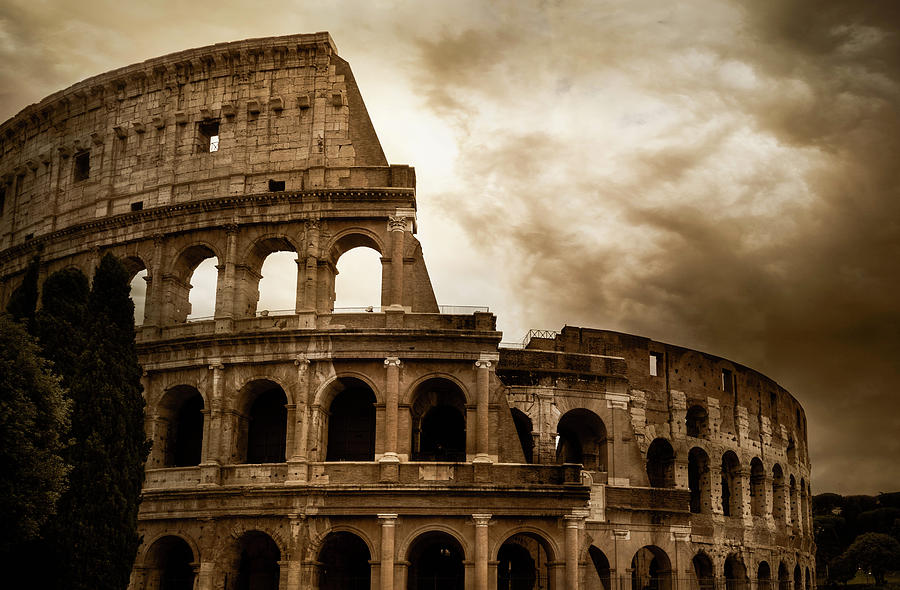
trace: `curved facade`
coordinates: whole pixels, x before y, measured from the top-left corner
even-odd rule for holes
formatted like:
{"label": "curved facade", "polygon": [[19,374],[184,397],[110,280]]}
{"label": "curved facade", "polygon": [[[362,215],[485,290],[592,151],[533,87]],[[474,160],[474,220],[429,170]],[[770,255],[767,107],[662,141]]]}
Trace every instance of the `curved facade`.
{"label": "curved facade", "polygon": [[[74,265],[90,275],[103,253],[112,252],[146,280],[146,302],[137,337],[147,403],[146,430],[152,441],[140,517],[143,540],[131,579],[133,589],[399,588],[672,590],[724,588],[810,590],[814,571],[806,424],[802,408],[788,392],[754,370],[707,354],[615,332],[567,327],[558,333],[532,333],[524,346],[503,346],[489,310],[438,307],[416,236],[414,169],[387,163],[348,65],[326,33],[233,42],[174,54],[90,78],[29,107],[0,127],[0,302],[6,303],[33,255],[41,254],[41,277]],[[363,245],[381,254],[381,306],[367,310],[334,310],[336,263],[345,252]],[[258,309],[262,265],[271,253],[295,252],[298,266],[295,307],[280,314]],[[190,281],[199,264],[215,257],[217,280],[214,313],[205,319],[192,314]]]}

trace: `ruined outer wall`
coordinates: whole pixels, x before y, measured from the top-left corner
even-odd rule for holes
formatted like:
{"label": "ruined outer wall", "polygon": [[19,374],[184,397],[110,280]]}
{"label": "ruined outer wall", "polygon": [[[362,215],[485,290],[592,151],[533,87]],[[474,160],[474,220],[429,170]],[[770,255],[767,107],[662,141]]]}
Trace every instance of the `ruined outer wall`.
{"label": "ruined outer wall", "polygon": [[[350,168],[388,166],[347,62],[339,58],[327,32],[229,43],[171,54],[89,78],[34,104],[0,126],[0,176],[6,201],[0,223],[0,250],[31,236],[39,236],[70,225],[129,211],[136,204],[148,208],[208,198],[266,192],[269,179],[284,181],[286,191],[328,186],[390,186],[390,176],[383,170],[350,172]],[[211,153],[202,132],[202,123],[219,123],[219,150]],[[89,153],[89,177],[79,181],[74,160],[80,154]]]}

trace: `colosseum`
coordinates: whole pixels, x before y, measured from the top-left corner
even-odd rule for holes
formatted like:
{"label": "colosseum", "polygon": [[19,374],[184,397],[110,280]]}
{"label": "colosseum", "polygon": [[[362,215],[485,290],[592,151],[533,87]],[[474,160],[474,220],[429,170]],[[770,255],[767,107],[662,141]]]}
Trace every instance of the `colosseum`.
{"label": "colosseum", "polygon": [[[806,416],[792,395],[761,373],[719,357],[629,334],[568,326],[557,332],[531,332],[523,344],[504,344],[488,309],[438,306],[417,238],[415,169],[387,162],[352,73],[327,32],[226,43],[172,54],[95,76],[29,106],[0,127],[0,303],[5,304],[33,255],[41,253],[41,277],[70,266],[89,274],[105,252],[116,254],[147,287],[137,335],[146,403],[146,432],[151,441],[139,523],[143,540],[132,571],[132,590],[411,589],[776,590],[814,590]],[[376,250],[381,260],[381,307],[335,310],[336,264],[344,253],[360,246]],[[295,308],[275,314],[258,308],[263,263],[279,251],[293,253],[297,263]],[[207,318],[192,313],[191,277],[203,260],[215,264],[215,308]]]}

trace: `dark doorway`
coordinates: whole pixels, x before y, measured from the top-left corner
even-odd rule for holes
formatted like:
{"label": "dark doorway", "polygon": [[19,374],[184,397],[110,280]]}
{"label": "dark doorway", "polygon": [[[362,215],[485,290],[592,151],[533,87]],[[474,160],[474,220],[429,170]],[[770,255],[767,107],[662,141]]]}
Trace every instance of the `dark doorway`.
{"label": "dark doorway", "polygon": [[375,437],[375,397],[371,390],[363,384],[354,380],[353,386],[339,393],[333,400],[330,407],[326,461],[374,461]]}
{"label": "dark doorway", "polygon": [[357,536],[348,532],[338,532],[329,534],[319,554],[320,569],[319,590],[370,590],[370,552],[365,542]]}
{"label": "dark doorway", "polygon": [[247,457],[247,463],[280,463],[285,461],[286,429],[287,416],[286,405],[286,396],[280,388],[275,388],[261,393],[252,404],[249,414]]}
{"label": "dark doorway", "polygon": [[198,393],[185,401],[178,412],[174,429],[174,443],[170,447],[172,454],[172,465],[180,467],[200,465],[203,433],[203,397]]}
{"label": "dark doorway", "polygon": [[277,546],[269,536],[263,533],[254,531],[244,534],[240,541],[241,548],[236,586],[236,590],[278,590],[280,573],[278,562],[280,558],[280,552]]}
{"label": "dark doorway", "polygon": [[409,552],[409,561],[408,590],[464,590],[464,575],[463,552],[458,542],[448,534],[439,532],[432,532],[421,536],[414,543]]}

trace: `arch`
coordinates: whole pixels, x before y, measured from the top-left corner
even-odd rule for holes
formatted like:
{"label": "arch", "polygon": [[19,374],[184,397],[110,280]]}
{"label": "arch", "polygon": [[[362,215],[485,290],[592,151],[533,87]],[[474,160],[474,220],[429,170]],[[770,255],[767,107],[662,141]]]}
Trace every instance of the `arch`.
{"label": "arch", "polygon": [[812,581],[811,572],[809,567],[806,567],[805,574],[805,589],[808,590],[812,590],[813,586],[812,585]]}
{"label": "arch", "polygon": [[740,463],[738,458],[734,451],[728,451],[723,454],[721,470],[721,499],[723,514],[726,516],[741,516],[742,505],[741,500],[741,484]]}
{"label": "arch", "polygon": [[739,555],[735,554],[729,554],[725,561],[723,570],[726,586],[726,590],[749,590],[749,582],[745,565]]}
{"label": "arch", "polygon": [[766,495],[766,490],[765,471],[762,462],[758,457],[754,457],[751,461],[750,483],[751,511],[752,516],[759,517],[765,517],[767,500]]}
{"label": "arch", "polygon": [[707,438],[709,434],[708,411],[702,404],[694,404],[686,411],[686,432],[687,436],[698,438]]}
{"label": "arch", "polygon": [[433,530],[418,535],[410,545],[406,559],[409,563],[407,589],[412,590],[425,590],[439,587],[448,590],[463,590],[465,586],[465,554],[462,546],[454,536],[440,530]]}
{"label": "arch", "polygon": [[771,569],[769,565],[766,561],[762,561],[758,564],[757,573],[757,586],[758,590],[772,590]]}
{"label": "arch", "polygon": [[363,373],[354,371],[342,371],[333,375],[321,384],[314,396],[313,405],[318,405],[322,407],[328,407],[333,402],[334,397],[346,389],[346,382],[350,380],[359,382],[372,391],[378,404],[384,403],[384,398],[376,383],[367,375]]}
{"label": "arch", "polygon": [[791,590],[791,583],[790,574],[787,565],[782,561],[779,566],[778,577],[779,582],[778,587],[779,590]]}
{"label": "arch", "polygon": [[135,325],[139,326],[143,324],[145,320],[146,305],[148,286],[147,278],[149,274],[147,266],[139,256],[133,255],[119,259],[129,276],[130,292],[130,296],[135,306],[134,313]]}
{"label": "arch", "polygon": [[376,423],[375,410],[376,397],[371,388],[363,381],[349,376],[332,382],[336,386],[341,384],[344,388],[333,396],[326,415],[327,421],[326,461],[373,461],[375,452],[375,427]]}
{"label": "arch", "polygon": [[669,558],[665,551],[654,545],[649,545],[643,547],[636,552],[631,562],[632,590],[672,590],[672,570]]}
{"label": "arch", "polygon": [[557,427],[557,463],[580,463],[587,471],[607,471],[607,431],[601,418],[589,409],[577,408],[568,411],[560,417]]}
{"label": "arch", "polygon": [[[256,239],[246,248],[244,257],[239,259],[244,260],[247,269],[243,274],[244,288],[242,294],[245,300],[240,303],[238,308],[246,311],[246,315],[253,316],[259,311],[259,304],[261,300],[265,303],[267,310],[296,310],[298,267],[296,261],[299,250],[291,238],[283,234],[267,234]],[[293,253],[294,257],[289,265],[279,264],[282,260],[269,258],[280,253]],[[280,269],[276,280],[272,280],[271,271],[263,272],[269,263],[275,264]]]}
{"label": "arch", "polygon": [[509,536],[500,547],[497,552],[497,590],[513,590],[539,588],[552,590],[551,571],[550,565],[553,560],[551,551],[545,538],[541,535],[531,532],[520,532]]}
{"label": "arch", "polygon": [[794,585],[793,590],[804,590],[803,586],[802,573],[799,563],[795,565],[793,575],[793,579]]}
{"label": "arch", "polygon": [[526,463],[533,463],[534,459],[533,455],[534,449],[533,424],[531,419],[527,414],[516,408],[510,408],[511,414],[522,449],[524,458]]}
{"label": "arch", "polygon": [[225,570],[232,575],[227,576],[235,581],[234,590],[279,590],[280,567],[278,563],[281,559],[282,553],[277,544],[270,535],[258,530],[249,530],[240,535],[231,546],[226,557]]}
{"label": "arch", "polygon": [[785,487],[783,471],[780,464],[776,463],[773,467],[772,472],[772,487],[773,505],[772,514],[776,524],[784,524],[785,520]]}
{"label": "arch", "polygon": [[675,487],[675,452],[671,444],[664,438],[656,438],[651,443],[647,452],[647,457],[646,470],[650,486],[660,488],[670,488]]}
{"label": "arch", "polygon": [[690,509],[692,513],[703,514],[708,514],[712,513],[711,500],[711,486],[709,457],[705,450],[699,447],[694,447],[689,451],[688,464],[688,479],[690,494]]}
{"label": "arch", "polygon": [[198,555],[187,541],[179,535],[165,534],[154,540],[145,553],[143,562],[150,578],[158,581],[158,590],[193,590],[195,571],[192,564],[198,560]]}
{"label": "arch", "polygon": [[375,249],[364,246],[359,246],[342,253],[334,267],[334,308],[339,311],[347,308],[356,309],[361,308],[375,310],[375,308],[387,303],[384,299],[385,270],[382,255]]}
{"label": "arch", "polygon": [[440,378],[432,378],[420,383],[410,405],[411,429],[411,459],[423,461],[466,461],[466,423],[467,411],[465,394],[455,382]]}
{"label": "arch", "polygon": [[339,590],[347,588],[369,588],[371,577],[370,566],[371,552],[367,543],[356,534],[346,531],[333,531],[326,536],[318,554],[319,570],[319,590]]}
{"label": "arch", "polygon": [[611,590],[611,569],[609,561],[605,554],[600,549],[593,545],[588,547],[588,553],[597,576],[602,584],[603,590]]}
{"label": "arch", "polygon": [[257,379],[246,384],[240,394],[241,405],[237,414],[237,426],[238,440],[236,451],[237,462],[252,463],[280,463],[286,461],[287,409],[288,399],[283,388],[272,380],[266,379]]}
{"label": "arch", "polygon": [[182,467],[199,465],[202,458],[202,449],[205,401],[202,394],[192,385],[179,384],[166,390],[156,406],[157,417],[156,432],[152,464],[164,467]]}
{"label": "arch", "polygon": [[[196,272],[199,266],[207,260],[214,259],[216,265],[222,258],[212,245],[202,242],[196,242],[182,249],[174,258],[174,262],[169,273],[164,274],[162,287],[164,290],[162,299],[165,303],[164,322],[169,323],[183,323],[190,317],[212,315],[207,307],[214,310],[214,306],[207,306],[200,310],[194,310],[195,300],[199,297],[203,298],[204,293],[196,291],[192,294],[193,285]],[[203,290],[215,289],[215,285],[206,284],[212,281],[212,276],[205,276],[203,282]],[[201,274],[206,275],[218,272],[214,268],[201,270]],[[212,301],[215,302],[215,294],[213,290]]]}
{"label": "arch", "polygon": [[799,486],[800,500],[800,509],[801,529],[804,533],[808,532],[809,524],[808,520],[809,508],[809,497],[807,491],[807,485],[805,479],[801,478]]}
{"label": "arch", "polygon": [[706,552],[700,551],[692,559],[692,568],[696,581],[696,588],[699,590],[713,590],[715,587],[715,572],[713,564]]}
{"label": "arch", "polygon": [[797,529],[799,526],[799,522],[797,506],[797,490],[796,481],[794,475],[791,475],[789,479],[789,499],[790,519],[792,528]]}
{"label": "arch", "polygon": [[788,460],[789,464],[796,465],[796,447],[793,435],[789,435],[786,448],[786,453]]}
{"label": "arch", "polygon": [[209,258],[214,258],[221,259],[220,253],[214,245],[208,242],[202,241],[197,241],[183,248],[173,257],[174,262],[171,268],[171,272],[181,281],[187,281],[192,273],[201,262]]}
{"label": "arch", "polygon": [[354,248],[361,247],[367,247],[373,249],[383,256],[385,255],[386,248],[379,235],[369,229],[361,227],[352,227],[339,232],[332,238],[325,250],[328,254],[332,264],[336,264],[341,255]]}

